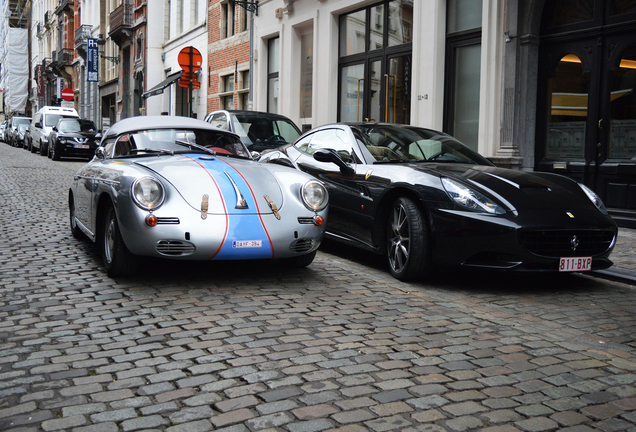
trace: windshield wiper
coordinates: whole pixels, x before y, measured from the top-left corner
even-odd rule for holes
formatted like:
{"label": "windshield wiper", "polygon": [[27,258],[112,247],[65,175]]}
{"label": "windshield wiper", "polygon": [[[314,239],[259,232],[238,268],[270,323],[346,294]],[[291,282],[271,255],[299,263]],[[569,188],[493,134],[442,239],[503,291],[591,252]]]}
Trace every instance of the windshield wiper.
{"label": "windshield wiper", "polygon": [[392,159],[388,160],[377,160],[373,163],[375,164],[379,164],[396,163],[410,163],[415,161],[416,160],[397,159]]}
{"label": "windshield wiper", "polygon": [[192,149],[196,148],[197,149],[213,155],[216,156],[216,152],[213,151],[207,148],[197,144],[180,140],[175,140],[175,143],[184,146],[186,146]]}
{"label": "windshield wiper", "polygon": [[170,150],[164,149],[158,149],[142,148],[140,149],[131,149],[128,153],[135,154],[136,154],[140,152],[158,154],[163,154],[174,155],[174,152]]}

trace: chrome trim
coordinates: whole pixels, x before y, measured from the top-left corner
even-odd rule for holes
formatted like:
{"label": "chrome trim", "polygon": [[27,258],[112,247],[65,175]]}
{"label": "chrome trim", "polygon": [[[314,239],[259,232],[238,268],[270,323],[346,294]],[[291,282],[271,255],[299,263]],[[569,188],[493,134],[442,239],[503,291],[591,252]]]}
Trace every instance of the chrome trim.
{"label": "chrome trim", "polygon": [[235,209],[247,209],[248,207],[246,201],[240,191],[238,187],[234,181],[228,173],[228,172],[224,171],[225,175],[227,176],[233,187],[235,191],[237,200],[236,202]]}

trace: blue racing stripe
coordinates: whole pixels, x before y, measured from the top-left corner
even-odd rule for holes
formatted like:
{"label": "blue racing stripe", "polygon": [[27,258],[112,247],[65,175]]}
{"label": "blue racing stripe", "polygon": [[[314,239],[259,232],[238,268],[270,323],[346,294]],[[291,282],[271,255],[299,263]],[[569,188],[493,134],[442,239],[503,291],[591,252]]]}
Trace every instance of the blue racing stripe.
{"label": "blue racing stripe", "polygon": [[[213,259],[251,259],[272,258],[274,254],[269,239],[258,214],[257,207],[250,189],[243,178],[229,165],[217,159],[209,160],[202,159],[194,155],[190,155],[213,176],[221,191],[229,216],[229,225],[227,237],[221,249]],[[248,205],[248,209],[235,209],[236,199],[235,189],[227,177],[226,173],[231,176]]]}

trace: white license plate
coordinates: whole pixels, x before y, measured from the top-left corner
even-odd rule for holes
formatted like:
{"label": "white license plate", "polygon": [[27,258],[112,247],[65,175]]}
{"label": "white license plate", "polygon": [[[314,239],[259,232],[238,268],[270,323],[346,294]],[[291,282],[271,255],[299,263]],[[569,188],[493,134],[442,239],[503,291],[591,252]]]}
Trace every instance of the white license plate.
{"label": "white license plate", "polygon": [[567,258],[560,258],[559,271],[562,272],[569,272],[590,271],[592,266],[592,257],[569,257]]}
{"label": "white license plate", "polygon": [[250,241],[233,241],[233,248],[258,248],[262,247],[262,241],[260,240],[252,240]]}
{"label": "white license plate", "polygon": [[81,149],[88,149],[89,147],[89,145],[76,144],[75,143],[74,148]]}

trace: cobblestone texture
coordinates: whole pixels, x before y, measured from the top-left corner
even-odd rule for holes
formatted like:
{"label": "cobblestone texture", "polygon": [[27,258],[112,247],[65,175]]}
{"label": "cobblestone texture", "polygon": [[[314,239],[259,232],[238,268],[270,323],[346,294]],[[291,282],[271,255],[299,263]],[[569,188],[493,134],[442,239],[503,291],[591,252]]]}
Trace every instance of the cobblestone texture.
{"label": "cobblestone texture", "polygon": [[[66,198],[69,181],[83,162],[52,160],[0,144],[0,431],[222,431],[226,432],[281,431],[379,432],[384,431],[636,431],[636,289],[632,286],[584,275],[445,274],[427,283],[401,283],[390,276],[380,258],[336,245],[325,243],[313,264],[302,270],[289,270],[274,262],[198,263],[144,260],[136,276],[114,280],[105,276],[95,247],[87,241],[77,241],[70,235]],[[633,248],[633,231],[621,231],[617,264],[629,267],[634,257],[623,251]]]}

